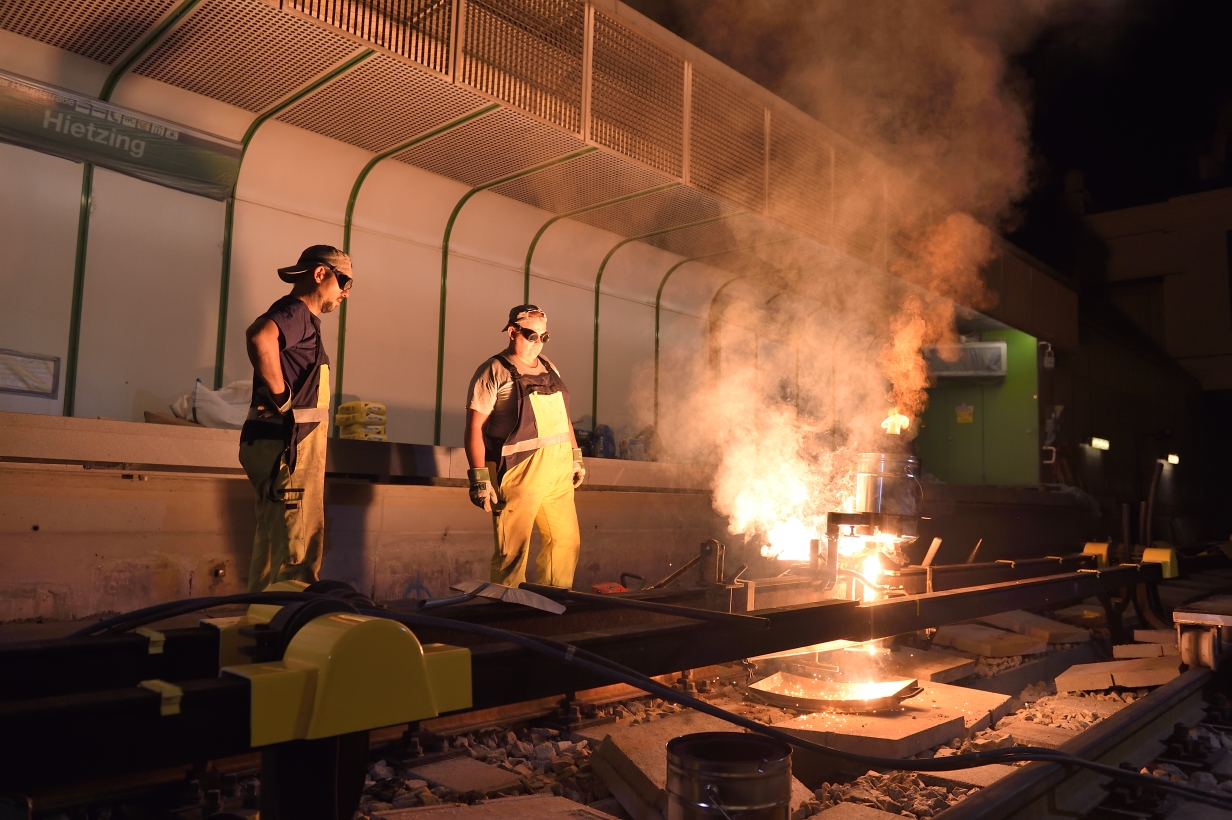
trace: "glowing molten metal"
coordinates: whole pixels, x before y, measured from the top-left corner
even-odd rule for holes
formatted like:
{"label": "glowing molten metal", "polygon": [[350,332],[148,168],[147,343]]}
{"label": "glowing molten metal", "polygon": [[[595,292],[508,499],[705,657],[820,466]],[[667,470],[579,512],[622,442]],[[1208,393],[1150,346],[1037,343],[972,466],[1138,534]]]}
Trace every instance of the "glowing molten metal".
{"label": "glowing molten metal", "polygon": [[910,427],[910,417],[900,414],[897,405],[890,412],[886,419],[881,423],[881,427],[890,435],[900,435],[902,430]]}

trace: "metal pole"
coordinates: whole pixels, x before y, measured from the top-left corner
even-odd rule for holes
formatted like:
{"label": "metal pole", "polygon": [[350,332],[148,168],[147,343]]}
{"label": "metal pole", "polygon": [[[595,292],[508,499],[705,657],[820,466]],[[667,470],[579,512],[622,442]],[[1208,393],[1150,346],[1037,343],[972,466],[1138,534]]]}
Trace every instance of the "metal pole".
{"label": "metal pole", "polygon": [[438,343],[434,423],[434,445],[440,445],[441,439],[444,350],[446,324],[447,284],[450,239],[455,222],[465,204],[475,195],[480,192],[597,151],[597,147],[588,147],[581,150],[517,172],[473,188],[464,194],[455,206],[447,221],[442,244],[442,260],[438,326]]}
{"label": "metal pole", "polygon": [[679,186],[680,182],[672,182],[667,184],[620,197],[555,216],[547,220],[537,232],[529,245],[524,266],[524,292],[523,301],[529,303],[531,265],[534,253],[541,238],[550,226],[561,219],[567,218],[621,203],[637,198]]}
{"label": "metal pole", "polygon": [[[368,177],[377,164],[386,159],[419,144],[434,138],[474,119],[478,118],[499,108],[499,104],[494,103],[455,119],[433,130],[401,143],[377,154],[362,168],[353,185],[348,200],[344,219],[343,242],[342,250],[349,255],[351,251],[351,238],[355,205],[361,188]],[[345,347],[348,298],[344,300],[340,308],[338,346],[335,364],[335,384],[332,396],[332,414],[336,413],[343,386],[343,373],[345,358]],[[339,432],[335,427],[334,434],[338,436]]]}
{"label": "metal pole", "polygon": [[252,138],[265,122],[349,71],[375,54],[373,49],[365,49],[311,83],[288,96],[257,116],[250,125],[243,136],[240,163],[225,209],[220,287],[219,317],[217,330],[214,386],[216,390],[222,387],[225,352],[233,235],[235,200],[240,173]]}
{"label": "metal pole", "polygon": [[599,341],[600,299],[601,294],[600,289],[601,281],[608,263],[617,250],[629,243],[674,232],[730,219],[745,213],[738,211],[729,214],[705,219],[624,239],[616,243],[604,257],[599,267],[595,281],[592,371],[592,429],[598,429],[597,408]]}
{"label": "metal pole", "polygon": [[[83,174],[74,265],[73,285],[71,299],[70,322],[65,367],[65,383],[62,415],[71,417],[75,409],[75,388],[79,360],[80,338],[90,217],[92,207],[93,163],[83,161]],[[122,76],[142,57],[175,25],[197,6],[202,0],[183,0],[170,13],[148,31],[128,53],[114,65],[102,85],[98,98],[104,102],[110,100]]]}

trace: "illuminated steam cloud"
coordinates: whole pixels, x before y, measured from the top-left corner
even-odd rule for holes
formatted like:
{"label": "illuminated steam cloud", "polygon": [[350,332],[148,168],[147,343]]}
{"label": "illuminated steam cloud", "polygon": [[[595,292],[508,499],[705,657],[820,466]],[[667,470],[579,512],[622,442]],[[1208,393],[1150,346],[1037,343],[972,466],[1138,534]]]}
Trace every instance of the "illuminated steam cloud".
{"label": "illuminated steam cloud", "polygon": [[[928,372],[921,348],[954,341],[957,312],[992,306],[979,272],[995,255],[995,232],[1010,226],[1030,178],[1027,89],[1009,59],[1029,46],[1044,26],[1064,15],[1113,10],[1116,5],[1048,0],[719,0],[692,0],[676,7],[689,38],[820,120],[869,156],[859,170],[870,183],[849,185],[834,205],[833,253],[819,258],[789,244],[764,253],[754,275],[726,290],[711,319],[712,361],[699,363],[694,350],[664,350],[675,377],[660,400],[659,429],[670,456],[707,460],[715,467],[714,503],[735,532],[755,536],[750,544],[803,558],[829,510],[850,509],[856,452],[908,446],[927,401]],[[911,421],[899,438],[886,436],[880,424],[894,406]],[[815,156],[799,159],[802,177],[825,165]],[[871,232],[881,237],[878,252],[856,252]],[[775,357],[794,359],[778,371]]]}

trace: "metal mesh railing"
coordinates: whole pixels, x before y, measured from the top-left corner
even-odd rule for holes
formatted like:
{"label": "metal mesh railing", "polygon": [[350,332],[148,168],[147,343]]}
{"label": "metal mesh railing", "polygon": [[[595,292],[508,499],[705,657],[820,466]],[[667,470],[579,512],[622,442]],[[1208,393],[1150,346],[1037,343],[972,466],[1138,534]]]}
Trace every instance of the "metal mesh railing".
{"label": "metal mesh railing", "polygon": [[683,171],[684,60],[604,15],[596,12],[594,24],[590,116],[590,139],[626,156],[679,178]]}
{"label": "metal mesh railing", "polygon": [[351,41],[328,30],[259,3],[242,0],[207,0],[134,69],[136,73],[255,112],[264,110],[360,48]]}
{"label": "metal mesh railing", "polygon": [[771,218],[811,238],[824,242],[829,241],[832,235],[833,206],[832,175],[833,149],[817,130],[787,117],[776,116],[772,119],[769,164],[769,214]]}
{"label": "metal mesh railing", "polygon": [[506,103],[577,134],[581,133],[582,83],[586,6],[581,0],[468,0],[465,6],[461,47],[462,57],[459,74],[463,82]]}
{"label": "metal mesh railing", "polygon": [[131,48],[172,6],[175,0],[4,0],[0,5],[0,28],[86,57],[110,65]]}
{"label": "metal mesh railing", "polygon": [[367,42],[414,61],[441,74],[450,73],[450,51],[453,22],[453,0],[287,0],[290,7],[358,37]]}
{"label": "metal mesh railing", "polygon": [[689,182],[699,188],[755,211],[761,212],[765,202],[765,109],[708,73],[694,68],[692,79]]}
{"label": "metal mesh railing", "polygon": [[374,152],[389,148],[482,106],[485,101],[476,94],[386,55],[379,55],[370,59],[339,79],[279,115],[280,120]]}

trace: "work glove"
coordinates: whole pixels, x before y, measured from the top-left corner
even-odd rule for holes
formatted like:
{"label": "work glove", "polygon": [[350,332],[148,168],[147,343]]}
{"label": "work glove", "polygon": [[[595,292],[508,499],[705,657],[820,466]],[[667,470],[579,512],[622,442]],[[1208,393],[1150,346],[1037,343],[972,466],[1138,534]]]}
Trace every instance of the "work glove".
{"label": "work glove", "polygon": [[572,449],[573,459],[573,467],[572,484],[575,489],[579,487],[585,479],[586,471],[581,450],[577,448]]}
{"label": "work glove", "polygon": [[469,492],[470,498],[473,504],[487,512],[492,512],[498,501],[497,494],[491,482],[488,467],[468,469],[468,478],[470,483]]}
{"label": "work glove", "polygon": [[257,388],[258,407],[266,411],[261,415],[272,414],[284,415],[291,408],[292,398],[289,384],[280,394],[274,395],[267,385],[262,385]]}

